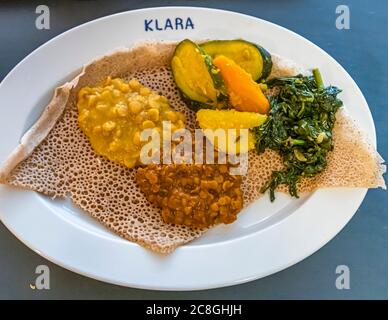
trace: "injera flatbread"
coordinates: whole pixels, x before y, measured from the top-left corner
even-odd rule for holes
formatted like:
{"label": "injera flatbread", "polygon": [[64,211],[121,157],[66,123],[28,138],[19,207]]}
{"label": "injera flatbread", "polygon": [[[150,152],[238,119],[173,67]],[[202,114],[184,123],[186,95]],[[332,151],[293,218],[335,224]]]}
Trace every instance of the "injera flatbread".
{"label": "injera flatbread", "polygon": [[[187,118],[186,127],[195,128],[195,113],[188,109],[181,99],[175,86],[169,66],[175,43],[145,43],[130,49],[120,50],[96,60],[84,67],[80,75],[70,82],[56,89],[54,96],[35,125],[24,136],[16,149],[0,168],[0,182],[13,186],[37,191],[53,197],[68,198],[108,228],[124,238],[160,253],[169,253],[177,247],[198,237],[207,230],[167,224],[162,221],[159,210],[149,204],[137,186],[134,177],[135,170],[121,166],[95,154],[86,138],[78,126],[76,100],[78,90],[85,86],[96,86],[108,76],[139,79],[142,83],[168,98],[175,109],[184,113]],[[385,187],[382,175],[385,170],[382,159],[353,122],[343,111],[339,111],[334,131],[334,151],[328,156],[328,167],[323,173],[313,178],[303,180],[299,186],[299,192],[306,192],[325,187],[364,187],[368,188]],[[259,189],[268,179],[273,170],[282,168],[281,158],[273,151],[269,150],[259,156],[254,152],[249,153],[249,170],[243,180],[244,204],[246,206],[261,196]],[[273,55],[274,66],[270,77],[278,76],[294,75],[303,71],[290,61]]]}

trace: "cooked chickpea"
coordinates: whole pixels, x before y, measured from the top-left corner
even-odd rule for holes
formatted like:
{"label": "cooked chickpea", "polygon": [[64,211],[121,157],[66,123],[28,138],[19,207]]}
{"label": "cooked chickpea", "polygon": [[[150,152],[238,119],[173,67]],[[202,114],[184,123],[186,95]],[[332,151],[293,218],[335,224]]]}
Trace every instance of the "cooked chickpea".
{"label": "cooked chickpea", "polygon": [[118,142],[116,141],[114,141],[110,143],[109,147],[110,151],[112,151],[113,152],[118,150],[120,146]]}
{"label": "cooked chickpea", "polygon": [[93,128],[93,133],[96,134],[96,135],[101,133],[102,129],[100,125],[98,125]]}
{"label": "cooked chickpea", "polygon": [[89,95],[88,100],[88,106],[89,108],[93,107],[97,99],[97,96],[95,95]]}
{"label": "cooked chickpea", "polygon": [[222,186],[224,191],[225,191],[232,187],[233,185],[233,183],[229,181],[225,181],[223,184],[223,186]]}
{"label": "cooked chickpea", "polygon": [[213,203],[210,207],[211,210],[214,211],[218,211],[219,209],[219,207],[217,203]]}
{"label": "cooked chickpea", "polygon": [[117,104],[116,107],[116,111],[118,115],[122,117],[126,117],[128,114],[128,107],[124,104]]}
{"label": "cooked chickpea", "polygon": [[141,142],[140,139],[140,133],[137,131],[136,131],[133,137],[133,143],[138,146],[138,144],[139,146]]}
{"label": "cooked chickpea", "polygon": [[121,129],[117,129],[115,132],[115,137],[120,138],[122,135],[122,130]]}
{"label": "cooked chickpea", "polygon": [[131,79],[128,84],[130,85],[128,86],[132,87],[130,88],[137,91],[137,89],[138,91],[141,85],[139,81],[135,79]]}
{"label": "cooked chickpea", "polygon": [[153,99],[149,99],[148,106],[149,108],[158,109],[160,108],[160,104],[156,101],[158,100]]}
{"label": "cooked chickpea", "polygon": [[164,96],[160,96],[159,94],[159,102],[166,104],[168,103],[168,99]]}
{"label": "cooked chickpea", "polygon": [[96,109],[100,111],[104,111],[108,109],[109,106],[105,103],[101,101],[99,101],[98,103],[97,101],[96,108]]}
{"label": "cooked chickpea", "polygon": [[174,124],[171,124],[170,130],[172,131],[170,132],[174,132],[178,129],[177,128]]}
{"label": "cooked chickpea", "polygon": [[103,130],[107,132],[109,132],[113,130],[116,126],[116,123],[113,121],[108,121],[104,123],[103,126]]}
{"label": "cooked chickpea", "polygon": [[202,180],[201,184],[201,188],[206,189],[214,189],[216,190],[218,186],[217,182],[214,180],[208,181],[210,180]]}
{"label": "cooked chickpea", "polygon": [[106,101],[111,101],[112,93],[111,95],[111,90],[107,89],[103,91],[101,95],[101,98]]}
{"label": "cooked chickpea", "polygon": [[178,121],[177,120],[178,118],[175,112],[173,111],[167,111],[169,112],[165,112],[167,113],[165,114],[168,120],[172,122]]}
{"label": "cooked chickpea", "polygon": [[159,110],[154,108],[150,109],[149,109],[147,113],[148,113],[148,116],[150,120],[155,121],[155,122],[159,120]]}
{"label": "cooked chickpea", "polygon": [[89,116],[90,112],[86,109],[84,109],[81,113],[79,117],[79,120],[82,121],[83,121]]}
{"label": "cooked chickpea", "polygon": [[149,120],[145,120],[142,124],[143,129],[153,128],[155,127],[155,123],[153,121]]}
{"label": "cooked chickpea", "polygon": [[140,88],[140,92],[139,90],[140,95],[145,96],[149,96],[151,92],[151,90],[150,89],[146,87],[144,87]]}
{"label": "cooked chickpea", "polygon": [[88,95],[89,91],[88,89],[90,88],[87,87],[85,87],[81,89],[78,93],[78,98],[79,100],[83,99]]}
{"label": "cooked chickpea", "polygon": [[185,122],[186,118],[185,120],[185,115],[183,113],[177,112],[177,113],[179,120],[182,120],[180,121]]}
{"label": "cooked chickpea", "polygon": [[136,165],[137,159],[133,158],[128,158],[124,159],[124,162],[125,166],[130,167],[128,168],[132,168]]}
{"label": "cooked chickpea", "polygon": [[220,205],[226,205],[230,203],[231,201],[231,200],[228,196],[224,196],[220,198],[218,202]]}
{"label": "cooked chickpea", "polygon": [[106,83],[106,85],[112,84],[116,89],[119,89],[122,83],[121,79],[117,78],[113,79],[110,79],[109,83]]}
{"label": "cooked chickpea", "polygon": [[182,120],[178,120],[176,124],[177,127],[180,128],[184,128],[185,125],[184,124]]}
{"label": "cooked chickpea", "polygon": [[222,173],[226,173],[228,171],[228,167],[225,165],[220,165],[219,171]]}
{"label": "cooked chickpea", "polygon": [[142,124],[143,120],[144,120],[143,116],[139,114],[139,115],[136,116],[134,120],[136,124]]}
{"label": "cooked chickpea", "polygon": [[130,91],[130,88],[128,84],[124,83],[123,82],[120,86],[120,90],[124,93],[126,93]]}
{"label": "cooked chickpea", "polygon": [[215,176],[215,181],[220,184],[223,183],[223,179],[224,180],[222,175],[219,175]]}
{"label": "cooked chickpea", "polygon": [[131,101],[129,105],[129,107],[130,111],[134,114],[138,114],[143,108],[141,104],[137,101]]}
{"label": "cooked chickpea", "polygon": [[121,93],[120,90],[114,89],[112,92],[113,97],[117,98],[120,97]]}
{"label": "cooked chickpea", "polygon": [[143,96],[136,94],[135,96],[134,94],[133,100],[136,101],[138,101],[144,108],[144,106],[147,102],[147,99]]}

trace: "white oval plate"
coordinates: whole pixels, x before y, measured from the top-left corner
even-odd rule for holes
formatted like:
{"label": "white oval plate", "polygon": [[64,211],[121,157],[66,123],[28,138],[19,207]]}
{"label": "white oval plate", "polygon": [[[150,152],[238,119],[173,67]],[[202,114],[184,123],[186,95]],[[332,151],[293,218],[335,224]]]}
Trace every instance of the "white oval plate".
{"label": "white oval plate", "polygon": [[[105,229],[84,213],[73,207],[69,201],[52,200],[37,193],[0,186],[0,219],[14,235],[36,252],[51,261],[75,272],[100,280],[120,285],[143,288],[167,290],[190,290],[221,287],[250,281],[284,269],[302,260],[323,246],[341,230],[357,210],[366,193],[366,189],[339,189],[321,190],[297,200],[279,194],[275,203],[271,204],[266,196],[244,210],[233,225],[216,227],[199,239],[179,248],[169,256],[156,255],[136,244],[123,240]],[[12,70],[0,85],[0,138],[0,162],[6,158],[27,128],[34,122],[51,96],[55,87],[72,78],[82,66],[94,58],[120,47],[131,47],[135,42],[153,39],[160,40],[243,38],[260,44],[270,51],[288,58],[308,68],[319,67],[326,83],[338,86],[344,90],[341,96],[349,112],[375,142],[375,131],[373,121],[365,99],[354,81],[338,63],[320,48],[295,33],[276,25],[253,17],[226,11],[202,8],[178,7],[163,7],[125,12],[95,20],[70,30],[54,38],[30,54]],[[154,30],[145,30],[145,20],[152,21],[148,26]]]}

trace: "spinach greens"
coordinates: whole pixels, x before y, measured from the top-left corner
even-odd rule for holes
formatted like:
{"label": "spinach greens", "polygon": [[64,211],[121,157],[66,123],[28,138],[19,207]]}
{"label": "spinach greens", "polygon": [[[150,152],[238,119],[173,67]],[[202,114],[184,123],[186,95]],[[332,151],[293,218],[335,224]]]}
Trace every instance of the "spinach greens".
{"label": "spinach greens", "polygon": [[284,171],[274,171],[270,179],[262,188],[261,193],[270,190],[270,200],[274,201],[276,188],[282,184],[288,185],[290,195],[298,198],[297,184],[301,177],[311,177],[323,171],[326,166],[326,158],[329,151],[333,149],[332,138],[332,130],[334,125],[336,111],[344,104],[336,97],[342,90],[332,86],[324,87],[319,69],[313,69],[313,76],[296,76],[271,79],[267,83],[268,88],[277,88],[279,93],[270,98],[271,109],[266,123],[254,129],[256,140],[256,151],[261,154],[267,148],[275,150],[282,156],[285,167]]}

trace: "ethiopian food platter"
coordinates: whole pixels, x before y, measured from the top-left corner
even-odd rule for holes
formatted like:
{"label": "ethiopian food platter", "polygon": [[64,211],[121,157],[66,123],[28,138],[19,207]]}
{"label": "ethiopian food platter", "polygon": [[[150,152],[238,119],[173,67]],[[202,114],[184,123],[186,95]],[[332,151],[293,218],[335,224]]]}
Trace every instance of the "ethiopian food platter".
{"label": "ethiopian food platter", "polygon": [[1,115],[0,201],[2,222],[22,241],[48,259],[82,274],[113,283],[144,288],[185,290],[223,286],[247,281],[273,273],[299,261],[317,250],[338,233],[355,212],[369,188],[385,188],[383,160],[376,149],[373,121],[366,103],[356,84],[337,62],[320,49],[303,38],[285,29],[259,19],[224,11],[194,8],[157,8],[123,13],[96,20],[66,32],[35,51],[18,65],[3,81],[0,87]]}

